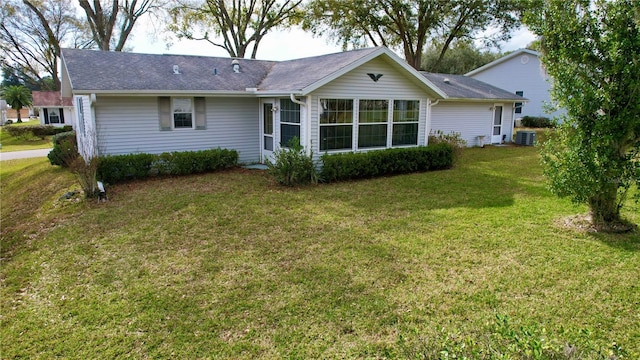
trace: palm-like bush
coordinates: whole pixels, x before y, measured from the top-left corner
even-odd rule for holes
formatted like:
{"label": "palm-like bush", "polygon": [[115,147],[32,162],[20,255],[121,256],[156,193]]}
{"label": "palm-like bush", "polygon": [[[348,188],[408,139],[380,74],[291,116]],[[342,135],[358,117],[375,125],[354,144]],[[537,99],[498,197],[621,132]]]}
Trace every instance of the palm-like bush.
{"label": "palm-like bush", "polygon": [[22,122],[20,113],[20,109],[32,105],[32,100],[31,93],[29,89],[21,85],[12,85],[5,88],[2,92],[3,97],[10,106],[17,111],[17,122]]}

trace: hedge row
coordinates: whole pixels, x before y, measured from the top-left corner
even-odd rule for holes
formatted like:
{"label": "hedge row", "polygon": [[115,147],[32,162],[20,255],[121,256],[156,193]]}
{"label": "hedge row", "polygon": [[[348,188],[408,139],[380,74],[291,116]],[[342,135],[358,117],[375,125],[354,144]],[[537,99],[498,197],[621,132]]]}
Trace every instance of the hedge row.
{"label": "hedge row", "polygon": [[554,124],[549,118],[545,117],[524,116],[521,121],[521,125],[524,127],[537,128],[551,128],[555,126]]}
{"label": "hedge row", "polygon": [[408,148],[398,148],[358,153],[326,154],[322,156],[323,167],[320,173],[320,179],[325,182],[330,182],[364,178],[369,178],[389,175],[451,168],[454,158],[454,147],[446,142],[434,145]]}
{"label": "hedge row", "polygon": [[72,131],[72,126],[68,125],[61,127],[56,127],[49,125],[39,125],[35,126],[6,126],[2,129],[14,137],[19,137],[31,134],[36,137],[44,138],[46,136],[56,135],[57,134]]}
{"label": "hedge row", "polygon": [[152,176],[167,175],[183,175],[213,171],[236,166],[238,162],[238,154],[236,150],[218,149],[178,152],[156,154],[138,154],[120,155],[101,157],[98,164],[97,178],[105,183],[112,184],[130,180],[147,178]]}

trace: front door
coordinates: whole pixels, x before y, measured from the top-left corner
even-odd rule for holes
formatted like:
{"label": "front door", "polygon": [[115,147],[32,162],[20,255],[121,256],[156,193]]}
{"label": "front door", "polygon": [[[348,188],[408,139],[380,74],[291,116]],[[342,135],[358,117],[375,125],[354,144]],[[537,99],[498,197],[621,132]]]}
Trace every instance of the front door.
{"label": "front door", "polygon": [[263,163],[267,159],[272,161],[272,156],[274,149],[275,142],[274,121],[274,106],[273,102],[263,102],[262,111],[262,122],[261,127],[262,137],[261,146],[262,150],[262,154],[261,158]]}
{"label": "front door", "polygon": [[494,108],[493,117],[492,136],[491,143],[502,143],[502,130],[503,118],[502,120],[503,114],[503,106],[497,104]]}

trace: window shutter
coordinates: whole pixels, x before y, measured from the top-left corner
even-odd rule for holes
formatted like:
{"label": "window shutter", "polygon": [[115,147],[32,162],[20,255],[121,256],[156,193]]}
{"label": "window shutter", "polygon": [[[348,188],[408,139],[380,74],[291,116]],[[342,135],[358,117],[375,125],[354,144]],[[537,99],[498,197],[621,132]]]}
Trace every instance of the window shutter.
{"label": "window shutter", "polygon": [[60,123],[63,124],[65,123],[64,118],[64,113],[63,108],[59,108],[60,119]]}
{"label": "window shutter", "polygon": [[43,109],[44,113],[44,123],[46,124],[50,124],[48,113],[48,109],[45,108]]}
{"label": "window shutter", "polygon": [[194,97],[195,120],[195,130],[206,130],[206,118],[205,97]]}
{"label": "window shutter", "polygon": [[171,104],[170,97],[158,97],[158,107],[160,126],[160,130],[163,131],[171,130],[172,126],[171,125],[172,119],[171,108]]}

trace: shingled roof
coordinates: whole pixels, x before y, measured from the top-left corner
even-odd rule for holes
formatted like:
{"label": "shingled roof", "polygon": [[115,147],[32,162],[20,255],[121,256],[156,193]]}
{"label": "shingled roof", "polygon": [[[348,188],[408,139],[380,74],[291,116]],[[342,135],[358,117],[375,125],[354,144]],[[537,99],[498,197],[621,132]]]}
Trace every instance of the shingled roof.
{"label": "shingled roof", "polygon": [[62,97],[60,91],[32,91],[32,106],[37,107],[73,107],[72,97]]}
{"label": "shingled roof", "polygon": [[[375,47],[280,62],[256,60],[198,56],[144,54],[90,50],[62,49],[63,63],[67,71],[73,90],[77,92],[161,93],[182,92],[227,93],[249,94],[255,92],[264,92],[307,93],[371,59],[381,55],[400,71],[407,73],[410,79],[437,97],[444,97],[444,93],[407,65],[389,50],[383,47]],[[240,73],[233,72],[232,61],[237,61],[240,67]],[[179,73],[173,73],[176,65]]]}
{"label": "shingled roof", "polygon": [[[77,91],[184,91],[222,91],[229,92],[240,91],[245,92],[247,88],[255,88],[266,76],[269,70],[276,62],[271,61],[237,59],[242,73],[235,73],[232,68],[232,58],[177,55],[162,55],[90,50],[63,49],[62,54],[73,89]],[[176,64],[179,74],[173,72]]]}
{"label": "shingled roof", "polygon": [[433,84],[439,88],[446,94],[448,99],[463,99],[486,100],[494,100],[515,101],[526,102],[526,98],[520,96],[478,80],[462,75],[443,74],[437,73],[421,72],[421,74],[431,81]]}

